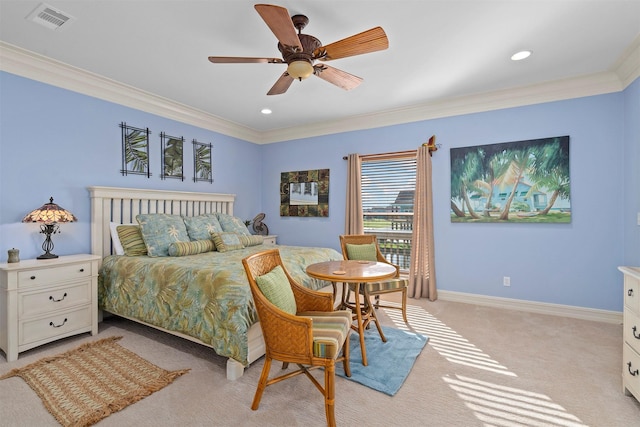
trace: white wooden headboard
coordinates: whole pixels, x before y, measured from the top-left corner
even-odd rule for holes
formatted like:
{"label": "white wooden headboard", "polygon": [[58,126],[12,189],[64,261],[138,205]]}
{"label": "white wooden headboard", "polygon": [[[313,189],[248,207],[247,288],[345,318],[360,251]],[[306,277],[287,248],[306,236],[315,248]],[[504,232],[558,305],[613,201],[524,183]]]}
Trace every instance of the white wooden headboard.
{"label": "white wooden headboard", "polygon": [[122,223],[136,223],[136,214],[163,213],[175,215],[192,216],[218,212],[233,215],[233,208],[236,194],[207,193],[108,187],[92,186],[88,188],[91,200],[91,249],[93,254],[103,257],[112,254],[109,222]]}

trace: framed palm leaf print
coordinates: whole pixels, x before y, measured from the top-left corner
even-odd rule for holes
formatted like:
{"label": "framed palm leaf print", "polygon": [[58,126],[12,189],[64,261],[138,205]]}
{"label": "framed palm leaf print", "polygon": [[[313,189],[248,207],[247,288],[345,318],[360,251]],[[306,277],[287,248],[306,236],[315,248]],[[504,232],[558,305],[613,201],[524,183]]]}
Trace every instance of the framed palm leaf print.
{"label": "framed palm leaf print", "polygon": [[133,174],[151,176],[149,165],[149,138],[150,132],[148,128],[139,128],[127,125],[124,121],[120,124],[122,137],[122,166],[121,171],[122,175]]}

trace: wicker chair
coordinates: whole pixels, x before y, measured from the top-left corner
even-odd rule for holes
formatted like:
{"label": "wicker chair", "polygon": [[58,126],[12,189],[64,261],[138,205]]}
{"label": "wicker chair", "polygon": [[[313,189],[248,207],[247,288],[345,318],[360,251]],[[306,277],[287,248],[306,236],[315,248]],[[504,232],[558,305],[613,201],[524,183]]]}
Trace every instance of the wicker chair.
{"label": "wicker chair", "polygon": [[[374,307],[377,308],[381,307],[401,310],[404,322],[408,323],[406,312],[408,280],[400,277],[399,268],[397,265],[391,263],[385,259],[378,246],[376,235],[340,235],[340,242],[343,256],[345,260],[352,259],[366,259],[370,261],[374,260],[396,266],[397,273],[395,278],[389,279],[379,282],[366,283],[366,287],[367,295],[375,297]],[[401,307],[380,304],[380,295],[394,292],[401,292]],[[362,250],[355,249],[360,247],[359,245],[367,245],[361,247],[365,249],[370,253],[365,254]],[[375,245],[375,251],[369,252],[370,245]],[[349,289],[352,293],[354,284],[349,284]],[[348,245],[356,245],[351,247],[352,251]],[[348,255],[351,251],[352,256]]]}
{"label": "wicker chair", "polygon": [[[270,249],[249,256],[242,260],[248,279],[263,333],[266,347],[265,361],[251,408],[257,410],[264,390],[268,386],[300,374],[305,374],[324,396],[326,417],[328,426],[335,426],[334,404],[335,394],[335,363],[342,361],[346,375],[351,376],[349,364],[349,339],[351,328],[351,312],[347,310],[334,311],[332,294],[310,290],[296,283],[283,265],[278,249]],[[291,288],[296,305],[288,312],[279,307],[285,305],[274,296],[271,291],[277,288],[279,293],[284,289],[283,285]],[[273,359],[283,362],[283,370],[288,368],[289,363],[295,363],[299,369],[268,379],[271,365]],[[281,267],[284,272],[280,279],[271,281],[273,285],[271,290],[265,288],[264,278],[273,279],[275,273],[282,274],[276,266]],[[324,368],[324,387],[309,371],[317,368]]]}

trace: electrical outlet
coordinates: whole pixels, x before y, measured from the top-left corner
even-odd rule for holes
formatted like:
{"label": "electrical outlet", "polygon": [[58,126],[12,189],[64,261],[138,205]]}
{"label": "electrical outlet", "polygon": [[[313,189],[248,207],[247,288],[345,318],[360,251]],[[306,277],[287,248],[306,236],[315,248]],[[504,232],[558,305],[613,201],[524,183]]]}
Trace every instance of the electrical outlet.
{"label": "electrical outlet", "polygon": [[510,285],[510,277],[508,276],[504,276],[503,279],[503,286],[509,287]]}

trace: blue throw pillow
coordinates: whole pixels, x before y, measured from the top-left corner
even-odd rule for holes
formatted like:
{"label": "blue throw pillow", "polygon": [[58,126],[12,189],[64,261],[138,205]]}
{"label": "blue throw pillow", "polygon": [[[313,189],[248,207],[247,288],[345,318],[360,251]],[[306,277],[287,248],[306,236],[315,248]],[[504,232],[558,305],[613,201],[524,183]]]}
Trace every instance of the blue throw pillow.
{"label": "blue throw pillow", "polygon": [[219,222],[216,214],[206,214],[192,217],[183,217],[184,221],[189,237],[191,241],[204,240],[210,239],[210,234],[214,232],[222,232],[223,230]]}
{"label": "blue throw pillow", "polygon": [[140,226],[143,239],[147,248],[148,256],[154,257],[169,256],[169,246],[175,242],[186,242],[190,241],[183,218],[178,215],[173,215],[157,213],[158,214],[140,214],[135,217]]}
{"label": "blue throw pillow", "polygon": [[251,234],[246,226],[242,220],[234,216],[228,214],[220,213],[216,213],[223,232],[233,232],[241,234],[249,235]]}

